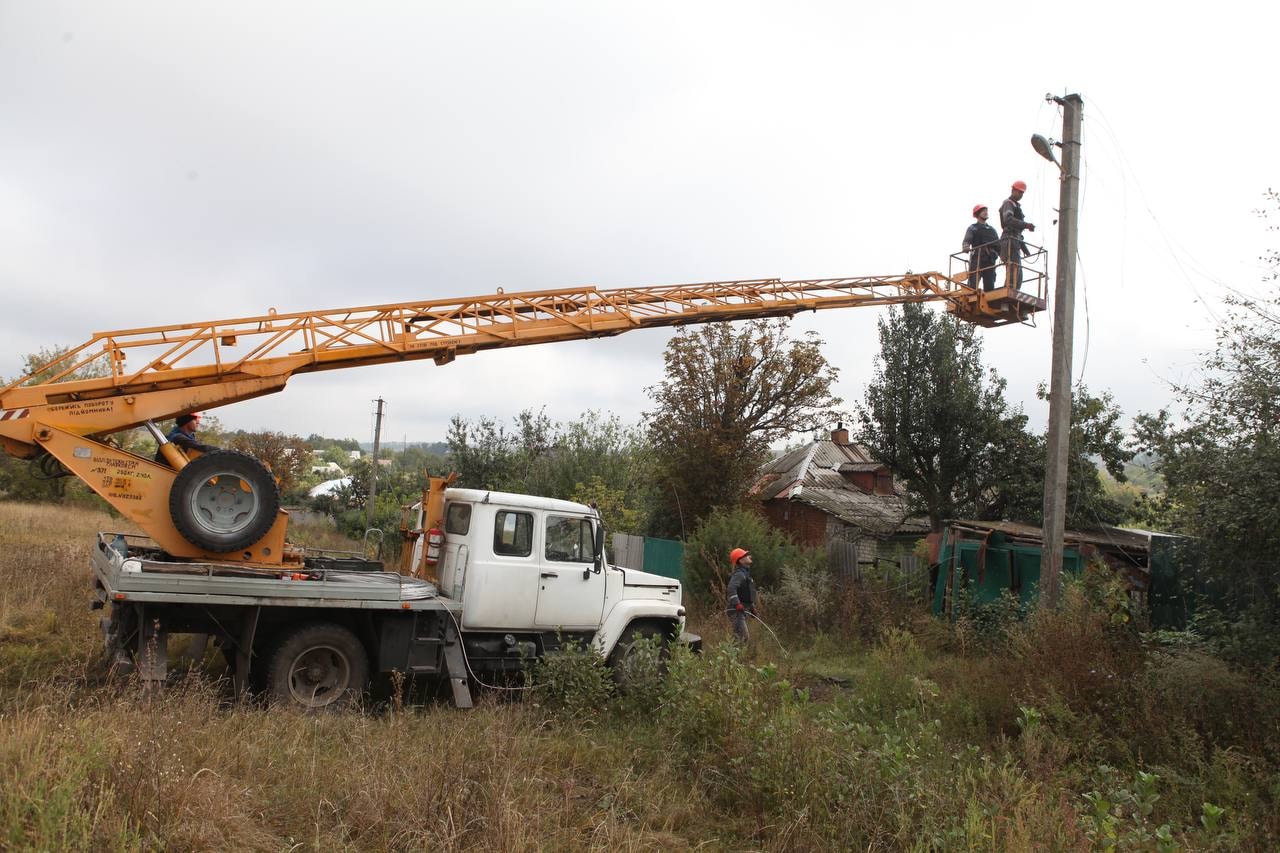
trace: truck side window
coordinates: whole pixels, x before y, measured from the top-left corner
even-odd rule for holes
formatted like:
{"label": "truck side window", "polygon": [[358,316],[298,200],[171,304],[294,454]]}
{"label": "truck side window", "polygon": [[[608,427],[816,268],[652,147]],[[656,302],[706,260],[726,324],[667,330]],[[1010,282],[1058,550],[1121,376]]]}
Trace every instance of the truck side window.
{"label": "truck side window", "polygon": [[547,520],[545,543],[545,557],[547,561],[584,563],[591,562],[593,558],[591,522],[587,519],[561,516],[550,516]]}
{"label": "truck side window", "polygon": [[446,514],[445,532],[449,534],[468,535],[472,508],[470,504],[462,503],[452,503],[447,507]]}
{"label": "truck side window", "polygon": [[501,510],[496,513],[494,539],[494,553],[498,555],[528,557],[532,552],[533,515],[529,513]]}

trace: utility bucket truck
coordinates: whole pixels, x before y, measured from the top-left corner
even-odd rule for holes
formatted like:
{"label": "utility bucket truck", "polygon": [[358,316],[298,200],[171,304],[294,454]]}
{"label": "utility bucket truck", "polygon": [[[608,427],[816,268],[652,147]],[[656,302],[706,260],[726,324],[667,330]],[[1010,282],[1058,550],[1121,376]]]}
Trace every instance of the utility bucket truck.
{"label": "utility bucket truck", "polygon": [[570,641],[589,645],[614,665],[624,662],[636,640],[653,637],[662,648],[678,640],[697,646],[699,638],[683,634],[685,616],[679,581],[609,565],[604,549],[604,528],[596,510],[575,502],[499,492],[447,488],[448,479],[434,478],[417,512],[418,534],[426,517],[422,507],[436,507],[441,515],[425,536],[411,536],[406,551],[423,570],[438,572],[438,580],[384,571],[378,563],[320,553],[304,557],[302,565],[276,571],[197,561],[177,562],[143,537],[100,533],[92,557],[97,604],[112,606],[102,624],[109,654],[125,667],[136,664],[145,682],[164,680],[170,633],[193,634],[198,654],[210,636],[224,653],[238,693],[250,688],[279,702],[313,710],[342,705],[358,697],[372,676],[383,673],[449,678],[456,705],[471,706],[470,680],[486,683],[497,673],[519,669]]}
{"label": "utility bucket truck", "polygon": [[[413,542],[408,563],[395,573],[359,558],[306,551],[287,542],[288,519],[270,470],[251,456],[227,450],[196,455],[169,443],[154,422],[283,390],[293,374],[431,358],[438,366],[482,350],[612,336],[635,329],[792,315],[798,312],[912,302],[941,302],[956,318],[988,327],[1024,323],[1045,308],[1045,276],[1032,262],[1044,256],[1037,250],[1020,273],[1021,286],[985,293],[968,285],[968,270],[953,276],[936,273],[798,280],[761,279],[601,290],[584,287],[287,313],[102,332],[0,389],[0,448],[39,466],[45,476],[77,476],[144,534],[99,534],[92,560],[98,607],[110,608],[102,624],[109,651],[154,683],[164,680],[170,634],[195,634],[195,652],[212,636],[228,658],[238,692],[250,688],[306,708],[330,707],[359,693],[372,673],[397,672],[448,676],[457,703],[470,704],[469,683],[483,672],[513,669],[573,638],[585,641],[615,663],[639,636],[677,642],[685,625],[679,582],[608,565],[600,518],[587,506],[545,498],[448,488],[447,480],[433,479],[422,503],[422,516],[404,529]],[[159,445],[155,459],[118,447],[111,435],[137,426],[148,429]]]}

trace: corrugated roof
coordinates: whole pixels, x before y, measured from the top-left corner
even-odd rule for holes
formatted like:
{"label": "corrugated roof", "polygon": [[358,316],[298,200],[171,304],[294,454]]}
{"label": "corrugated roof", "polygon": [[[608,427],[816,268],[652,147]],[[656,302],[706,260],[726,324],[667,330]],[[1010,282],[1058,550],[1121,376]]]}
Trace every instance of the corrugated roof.
{"label": "corrugated roof", "polygon": [[[1064,530],[1064,540],[1070,543],[1081,543],[1107,547],[1147,550],[1149,546],[1149,538],[1146,531],[1139,532],[1105,525],[1089,530]],[[996,530],[1018,538],[1036,541],[1043,541],[1043,529],[1039,527],[1010,521],[979,521],[958,519],[948,522],[952,525],[982,530]]]}
{"label": "corrugated roof", "polygon": [[926,519],[908,517],[907,502],[895,484],[897,494],[889,496],[863,492],[840,472],[879,471],[883,466],[875,462],[864,449],[855,444],[838,444],[830,440],[818,440],[809,445],[792,450],[763,468],[751,492],[761,500],[793,500],[812,506],[841,520],[876,535],[899,533],[927,533],[930,527]]}

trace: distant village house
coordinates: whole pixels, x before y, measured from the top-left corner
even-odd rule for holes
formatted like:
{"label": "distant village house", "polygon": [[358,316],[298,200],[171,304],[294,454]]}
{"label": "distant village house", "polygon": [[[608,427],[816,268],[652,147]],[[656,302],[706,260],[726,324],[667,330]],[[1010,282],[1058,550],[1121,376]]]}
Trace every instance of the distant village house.
{"label": "distant village house", "polygon": [[930,531],[927,518],[909,516],[905,494],[886,466],[873,460],[865,449],[851,441],[847,430],[840,424],[828,437],[790,451],[762,468],[750,493],[761,502],[762,511],[772,525],[788,533],[796,543],[811,547],[827,547],[836,568],[847,571],[913,545]]}

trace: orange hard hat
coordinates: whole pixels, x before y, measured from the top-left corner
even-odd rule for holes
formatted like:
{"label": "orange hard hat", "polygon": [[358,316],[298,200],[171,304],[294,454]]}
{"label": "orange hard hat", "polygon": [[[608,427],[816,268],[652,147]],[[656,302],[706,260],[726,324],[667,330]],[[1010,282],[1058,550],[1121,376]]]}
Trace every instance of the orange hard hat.
{"label": "orange hard hat", "polygon": [[980,211],[988,209],[986,205],[978,204],[973,207],[972,211],[972,215],[976,217]]}
{"label": "orange hard hat", "polygon": [[731,551],[729,556],[732,565],[736,565],[742,558],[749,555],[749,551],[742,548],[736,548]]}
{"label": "orange hard hat", "polygon": [[1027,188],[1027,184],[1023,181],[1019,180],[1012,183],[1012,189],[1020,191],[1025,192]]}

